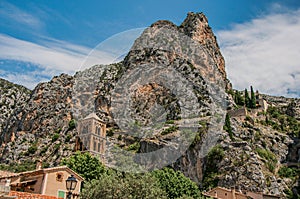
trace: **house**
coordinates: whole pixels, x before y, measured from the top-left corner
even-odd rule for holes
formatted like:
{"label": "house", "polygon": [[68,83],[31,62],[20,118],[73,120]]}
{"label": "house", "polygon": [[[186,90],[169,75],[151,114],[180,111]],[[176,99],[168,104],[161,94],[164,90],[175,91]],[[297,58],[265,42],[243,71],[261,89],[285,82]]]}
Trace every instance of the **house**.
{"label": "house", "polygon": [[37,196],[37,195],[46,197],[38,197],[41,198],[51,198],[65,199],[67,194],[66,181],[67,178],[72,175],[77,179],[77,186],[73,192],[72,190],[73,196],[79,196],[81,185],[84,180],[81,176],[71,169],[66,166],[55,167],[42,169],[41,166],[41,162],[39,162],[36,170],[23,172],[19,173],[13,173],[5,175],[0,176],[0,184],[10,182],[10,195],[18,196],[20,198],[24,197],[29,198],[34,198],[33,196],[29,197],[30,194]]}
{"label": "house", "polygon": [[207,197],[218,199],[278,199],[281,197],[279,196],[271,195],[260,193],[256,193],[247,191],[241,192],[242,191],[237,191],[234,189],[228,189],[221,187],[216,187],[207,192],[203,193],[204,196]]}
{"label": "house", "polygon": [[[106,124],[94,113],[92,113],[80,121],[78,123],[79,140],[76,141],[77,143],[75,147],[75,150],[87,151],[94,155],[99,156],[101,161],[104,162],[105,157],[106,145]],[[78,146],[80,142],[83,146]]]}
{"label": "house", "polygon": [[236,191],[235,189],[228,189],[221,187],[216,187],[207,192],[203,193],[204,196],[217,199],[247,199],[247,195],[244,194]]}

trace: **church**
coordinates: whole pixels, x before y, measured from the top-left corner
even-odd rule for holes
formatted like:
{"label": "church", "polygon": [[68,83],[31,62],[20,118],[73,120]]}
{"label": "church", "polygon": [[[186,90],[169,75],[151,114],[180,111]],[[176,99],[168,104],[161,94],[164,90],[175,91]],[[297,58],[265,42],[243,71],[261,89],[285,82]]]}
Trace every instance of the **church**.
{"label": "church", "polygon": [[105,157],[106,145],[106,125],[95,113],[91,113],[86,117],[78,122],[78,133],[79,133],[77,141],[76,140],[75,150],[85,151],[89,152],[94,155],[99,156],[101,161],[104,162]]}

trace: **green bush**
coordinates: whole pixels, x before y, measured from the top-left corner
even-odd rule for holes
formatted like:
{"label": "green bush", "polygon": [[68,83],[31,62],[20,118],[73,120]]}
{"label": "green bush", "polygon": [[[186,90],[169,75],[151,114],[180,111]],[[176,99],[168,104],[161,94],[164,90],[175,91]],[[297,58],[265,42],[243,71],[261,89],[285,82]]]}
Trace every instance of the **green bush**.
{"label": "green bush", "polygon": [[132,151],[138,152],[140,148],[140,143],[138,142],[136,142],[128,146],[127,150]]}
{"label": "green bush", "polygon": [[38,145],[35,144],[31,145],[28,149],[28,153],[30,154],[34,154],[37,150],[37,146]]}
{"label": "green bush", "polygon": [[69,142],[71,140],[72,136],[69,134],[68,134],[65,139],[65,142]]}
{"label": "green bush", "polygon": [[289,168],[285,166],[281,167],[278,171],[278,175],[281,177],[288,178],[293,178],[299,176],[300,176],[300,169],[293,168]]}
{"label": "green bush", "polygon": [[73,119],[69,121],[69,130],[73,130],[76,126],[76,121]]}
{"label": "green bush", "polygon": [[55,144],[54,149],[54,151],[58,151],[58,150],[60,147],[60,143],[56,143],[58,144]]}
{"label": "green bush", "polygon": [[114,135],[114,129],[112,128],[108,130],[106,134],[106,135],[110,137]]}
{"label": "green bush", "polygon": [[168,128],[163,130],[161,133],[161,135],[166,135],[174,132],[179,129],[178,128],[177,126],[176,126],[172,126]]}
{"label": "green bush", "polygon": [[57,139],[58,141],[58,139],[60,135],[57,133],[55,133],[52,137],[52,142],[55,142]]}
{"label": "green bush", "polygon": [[275,154],[270,151],[266,149],[257,148],[256,151],[260,157],[261,157],[266,160],[266,163],[265,163],[268,169],[272,172],[274,172],[274,171],[276,167],[277,162],[277,158],[276,158]]}
{"label": "green bush", "polygon": [[174,124],[176,122],[173,120],[168,120],[167,119],[166,124]]}
{"label": "green bush", "polygon": [[281,114],[278,108],[276,107],[270,106],[269,108],[268,106],[267,113],[269,113],[272,118],[278,118]]}

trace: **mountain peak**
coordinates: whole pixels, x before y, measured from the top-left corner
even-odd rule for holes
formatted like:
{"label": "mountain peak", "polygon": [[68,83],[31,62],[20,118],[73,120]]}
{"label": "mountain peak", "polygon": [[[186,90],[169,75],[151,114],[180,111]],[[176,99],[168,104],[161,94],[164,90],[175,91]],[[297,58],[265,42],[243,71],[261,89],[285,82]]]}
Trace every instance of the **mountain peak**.
{"label": "mountain peak", "polygon": [[210,54],[217,64],[219,69],[225,79],[226,77],[225,66],[225,62],[224,58],[221,53],[219,46],[217,42],[217,39],[209,25],[207,17],[201,12],[202,13],[197,13],[189,12],[186,18],[180,26],[180,27],[184,32],[186,35],[190,36],[193,40],[197,41],[202,45],[207,48]]}

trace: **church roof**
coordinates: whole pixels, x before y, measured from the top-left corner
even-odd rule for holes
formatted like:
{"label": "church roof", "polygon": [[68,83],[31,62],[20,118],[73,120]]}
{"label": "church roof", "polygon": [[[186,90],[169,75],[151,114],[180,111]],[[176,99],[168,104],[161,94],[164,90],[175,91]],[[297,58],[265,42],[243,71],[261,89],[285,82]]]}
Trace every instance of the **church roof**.
{"label": "church roof", "polygon": [[96,114],[97,113],[92,112],[94,113],[89,114],[88,116],[84,118],[84,120],[89,119],[94,119],[102,121],[101,120]]}

